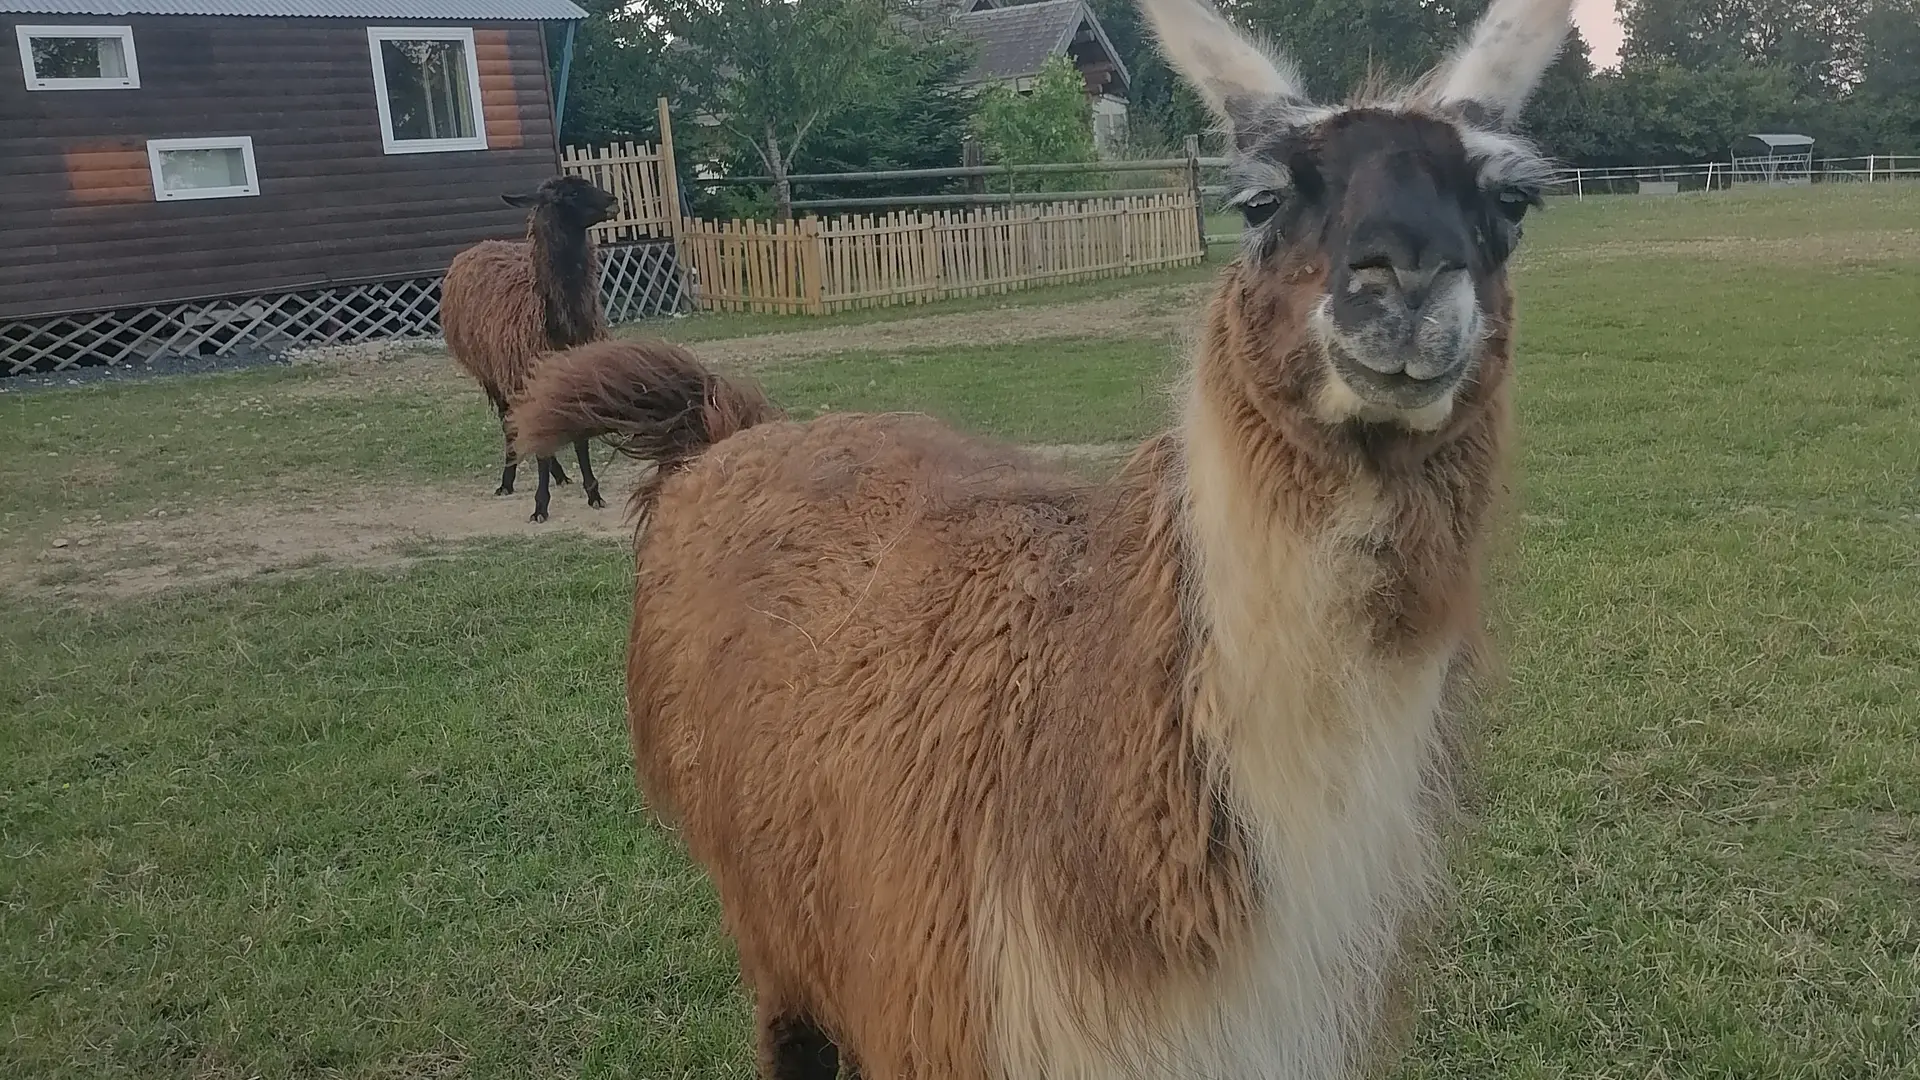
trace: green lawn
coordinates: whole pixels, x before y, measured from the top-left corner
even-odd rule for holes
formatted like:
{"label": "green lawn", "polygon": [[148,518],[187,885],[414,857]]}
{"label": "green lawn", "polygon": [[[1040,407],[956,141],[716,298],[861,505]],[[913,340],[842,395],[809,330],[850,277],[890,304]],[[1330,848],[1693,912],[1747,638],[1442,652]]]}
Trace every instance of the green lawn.
{"label": "green lawn", "polygon": [[[1920,1078],[1920,301],[1920,188],[1885,186],[1705,198],[1560,200],[1531,227],[1521,265],[1520,502],[1492,594],[1509,677],[1489,708],[1471,831],[1457,849],[1457,889],[1403,1078]],[[744,1077],[751,1073],[746,1008],[708,886],[645,815],[630,778],[620,698],[628,555],[602,541],[554,537],[459,546],[401,569],[314,568],[130,602],[0,598],[0,1060],[7,1077]],[[0,543],[36,542],[68,515],[136,515],[157,502],[325,497],[338,485],[481,483],[498,445],[478,395],[450,380],[417,385],[384,376],[353,394],[322,368],[0,397]],[[1085,339],[810,359],[762,372],[774,395],[795,409],[917,408],[1023,442],[1131,440],[1159,425],[1175,363],[1164,343]],[[795,327],[684,320],[691,338]]]}

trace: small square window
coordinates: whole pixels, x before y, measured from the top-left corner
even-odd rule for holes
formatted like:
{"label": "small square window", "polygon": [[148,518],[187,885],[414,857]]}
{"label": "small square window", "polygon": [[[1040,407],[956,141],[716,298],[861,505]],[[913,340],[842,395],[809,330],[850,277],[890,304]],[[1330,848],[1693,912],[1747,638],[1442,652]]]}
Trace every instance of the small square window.
{"label": "small square window", "polygon": [[21,26],[15,27],[23,71],[28,90],[136,89],[139,85],[138,63],[130,26]]}
{"label": "small square window", "polygon": [[388,154],[487,149],[472,30],[468,28],[368,28],[372,65],[384,147]]}
{"label": "small square window", "polygon": [[151,140],[147,145],[156,201],[164,201],[251,196],[260,194],[251,137],[236,137]]}

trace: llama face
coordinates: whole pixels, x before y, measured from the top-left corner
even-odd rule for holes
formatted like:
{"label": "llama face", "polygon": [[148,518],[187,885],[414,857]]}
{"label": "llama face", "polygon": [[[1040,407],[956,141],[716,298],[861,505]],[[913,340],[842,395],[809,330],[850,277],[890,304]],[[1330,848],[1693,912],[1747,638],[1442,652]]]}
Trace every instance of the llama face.
{"label": "llama face", "polygon": [[503,201],[512,206],[526,208],[547,208],[561,224],[572,229],[584,230],[612,218],[618,213],[619,203],[615,197],[583,178],[568,175],[552,178],[542,183],[533,193],[526,195],[502,195]]}
{"label": "llama face", "polygon": [[[1235,107],[1241,114],[1231,200],[1244,213],[1246,257],[1265,276],[1279,277],[1291,288],[1315,287],[1309,329],[1327,378],[1348,404],[1327,418],[1402,419],[1417,426],[1445,415],[1444,405],[1461,381],[1473,373],[1490,319],[1505,308],[1504,265],[1519,236],[1520,218],[1539,199],[1537,178],[1514,164],[1536,162],[1497,133],[1473,130],[1473,152],[1458,119],[1395,107],[1347,108],[1304,125],[1285,101]],[[1493,161],[1484,155],[1492,148],[1515,150]],[[1319,272],[1310,278],[1290,271],[1309,264]]]}
{"label": "llama face", "polygon": [[1306,339],[1316,347],[1319,419],[1334,423],[1355,420],[1431,430],[1447,421],[1455,390],[1473,375],[1486,338],[1509,305],[1504,269],[1528,207],[1537,205],[1551,167],[1527,142],[1506,132],[1568,33],[1572,0],[1495,0],[1465,45],[1412,88],[1335,108],[1312,105],[1291,65],[1241,36],[1207,0],[1139,0],[1167,55],[1228,127],[1234,139],[1231,200],[1247,218],[1246,257],[1262,287],[1298,291],[1284,307],[1304,313]]}

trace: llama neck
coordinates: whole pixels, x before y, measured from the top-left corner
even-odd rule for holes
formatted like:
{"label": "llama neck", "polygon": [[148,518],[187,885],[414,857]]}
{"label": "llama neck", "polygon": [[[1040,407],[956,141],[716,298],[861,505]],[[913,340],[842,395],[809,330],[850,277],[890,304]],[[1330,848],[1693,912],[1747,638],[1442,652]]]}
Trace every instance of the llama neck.
{"label": "llama neck", "polygon": [[[1305,334],[1274,327],[1288,311],[1244,311],[1244,295],[1230,284],[1210,307],[1207,333],[1195,365],[1183,417],[1186,515],[1208,635],[1216,650],[1239,666],[1248,648],[1270,653],[1277,637],[1298,626],[1302,650],[1315,642],[1340,641],[1345,663],[1387,666],[1452,652],[1475,630],[1484,540],[1500,470],[1506,420],[1503,380],[1471,388],[1444,430],[1420,435],[1326,427],[1311,417],[1312,389],[1290,388],[1272,369],[1312,370],[1320,361],[1299,355],[1277,365],[1270,357],[1276,340],[1295,350],[1311,349]],[[1504,371],[1504,332],[1489,347],[1499,352],[1482,367]]]}
{"label": "llama neck", "polygon": [[[1270,369],[1253,342],[1274,340],[1236,310],[1231,290],[1215,303],[1184,416],[1185,511],[1192,572],[1189,601],[1200,644],[1194,664],[1193,731],[1217,750],[1227,797],[1247,841],[1255,897],[1249,965],[1213,1009],[1248,1010],[1243,1030],[1291,1033],[1222,1050],[1225,1076],[1234,1060],[1289,1060],[1292,1076],[1341,1076],[1369,1050],[1386,1007],[1387,975],[1435,877],[1434,841],[1446,804],[1445,700],[1475,629],[1480,551],[1492,439],[1469,432],[1415,462],[1385,466],[1364,447],[1316,440],[1309,418],[1292,428],[1282,406],[1261,407],[1254,380]],[[1288,994],[1285,986],[1321,986],[1322,994]]]}
{"label": "llama neck", "polygon": [[557,349],[583,344],[600,336],[601,313],[598,293],[597,266],[592,242],[586,231],[563,228],[536,220],[529,227],[529,240],[535,288],[542,300],[548,344]]}

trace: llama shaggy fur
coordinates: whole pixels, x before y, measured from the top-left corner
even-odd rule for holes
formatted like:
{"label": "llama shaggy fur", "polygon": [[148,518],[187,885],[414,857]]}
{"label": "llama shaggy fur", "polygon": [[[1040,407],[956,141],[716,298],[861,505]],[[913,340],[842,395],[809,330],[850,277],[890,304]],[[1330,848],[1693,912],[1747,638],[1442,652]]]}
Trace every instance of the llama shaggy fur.
{"label": "llama shaggy fur", "polygon": [[[1505,263],[1531,192],[1477,153],[1524,150],[1436,96],[1321,112],[1288,105],[1289,77],[1192,0],[1150,0],[1163,38],[1188,26],[1215,39],[1169,44],[1201,81],[1215,58],[1233,81],[1202,87],[1234,126],[1250,240],[1209,303],[1177,428],[1147,441],[1113,480],[1094,485],[916,415],[836,416],[790,423],[750,385],[707,372],[682,348],[605,342],[559,356],[535,374],[518,417],[521,446],[537,453],[584,434],[613,436],[662,468],[642,490],[627,680],[629,734],[640,784],[714,878],[756,1004],[762,1068],[769,1077],[832,1077],[842,1060],[875,1078],[1332,1080],[1373,1065],[1396,1018],[1407,939],[1430,906],[1452,769],[1452,717],[1477,655],[1481,570],[1508,443],[1513,304]],[[1522,59],[1465,56],[1477,78],[1537,79],[1534,35],[1481,34],[1531,49]],[[1514,21],[1516,9],[1563,0],[1497,0],[1487,19]],[[1250,87],[1274,100],[1248,109]]]}
{"label": "llama shaggy fur", "polygon": [[[532,195],[502,197],[510,205],[531,207],[526,241],[483,241],[455,255],[442,285],[441,322],[448,349],[457,364],[480,384],[506,430],[508,413],[535,367],[551,352],[603,338],[607,332],[599,298],[597,263],[589,229],[618,210],[614,198],[582,178],[563,176],[547,181]],[[542,522],[548,517],[548,483],[569,483],[556,459],[542,456],[533,519]],[[584,489],[592,506],[603,505],[591,467],[587,440],[574,443]],[[505,437],[504,465],[497,495],[512,494],[518,459],[510,434]]]}

